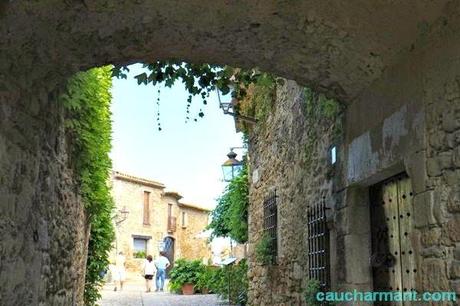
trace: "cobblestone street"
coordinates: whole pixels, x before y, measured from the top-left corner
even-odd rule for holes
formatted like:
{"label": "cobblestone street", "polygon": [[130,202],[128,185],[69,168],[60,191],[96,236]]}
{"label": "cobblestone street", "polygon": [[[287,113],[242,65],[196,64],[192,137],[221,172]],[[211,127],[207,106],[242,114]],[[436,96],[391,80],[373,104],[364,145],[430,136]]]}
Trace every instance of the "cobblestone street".
{"label": "cobblestone street", "polygon": [[228,304],[226,303],[213,294],[202,295],[200,294],[188,296],[173,294],[166,292],[154,292],[146,293],[143,283],[127,283],[124,287],[123,291],[113,291],[114,286],[111,284],[107,284],[103,289],[101,293],[103,298],[98,302],[102,306],[218,306],[216,305],[223,306]]}

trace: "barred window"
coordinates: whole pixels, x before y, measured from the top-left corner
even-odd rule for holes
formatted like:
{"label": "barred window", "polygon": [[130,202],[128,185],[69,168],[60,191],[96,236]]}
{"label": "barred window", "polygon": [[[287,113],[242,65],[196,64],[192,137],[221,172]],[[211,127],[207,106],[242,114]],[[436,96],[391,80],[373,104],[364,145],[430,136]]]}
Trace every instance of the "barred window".
{"label": "barred window", "polygon": [[263,204],[264,214],[264,233],[271,239],[272,245],[272,249],[273,261],[275,262],[278,254],[278,250],[277,245],[278,245],[277,224],[277,197],[276,190],[270,192],[265,199]]}
{"label": "barred window", "polygon": [[325,198],[323,197],[321,201],[310,207],[308,211],[308,249],[309,271],[309,279],[317,279],[320,283],[320,288],[324,291],[330,288],[330,265],[329,242],[329,231],[327,226],[326,213],[327,206],[326,208]]}

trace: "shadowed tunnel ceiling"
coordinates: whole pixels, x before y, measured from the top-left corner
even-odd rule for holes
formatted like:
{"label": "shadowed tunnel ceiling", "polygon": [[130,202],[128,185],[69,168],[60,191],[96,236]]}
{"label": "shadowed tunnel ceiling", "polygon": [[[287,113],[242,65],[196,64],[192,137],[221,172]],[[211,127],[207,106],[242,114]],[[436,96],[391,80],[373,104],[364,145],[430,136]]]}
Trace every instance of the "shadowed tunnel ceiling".
{"label": "shadowed tunnel ceiling", "polygon": [[[226,64],[239,67],[257,67],[330,93],[344,100],[349,100],[381,75],[384,70],[417,47],[417,41],[438,25],[443,16],[452,13],[447,0],[419,0],[391,1],[349,0],[345,1],[317,0],[264,1],[170,0],[161,1],[133,0],[126,1],[102,0],[31,1],[11,0],[2,2],[0,17],[0,93],[11,93],[25,87],[30,88],[44,86],[51,88],[76,71],[110,63],[130,63],[138,61],[153,61],[157,59],[183,59],[187,61]],[[451,1],[450,5],[457,7],[457,1]]]}

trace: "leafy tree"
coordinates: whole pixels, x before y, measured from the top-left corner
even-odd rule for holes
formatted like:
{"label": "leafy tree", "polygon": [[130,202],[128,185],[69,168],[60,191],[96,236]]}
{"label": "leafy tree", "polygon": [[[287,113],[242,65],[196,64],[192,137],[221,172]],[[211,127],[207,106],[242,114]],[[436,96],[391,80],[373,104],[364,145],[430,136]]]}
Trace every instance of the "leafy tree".
{"label": "leafy tree", "polygon": [[102,284],[103,271],[107,269],[108,261],[108,253],[111,249],[114,238],[114,230],[111,217],[114,205],[108,184],[111,168],[111,161],[108,154],[111,148],[110,90],[111,86],[111,67],[103,67],[76,74],[68,83],[66,92],[61,96],[61,100],[68,112],[66,123],[67,132],[72,140],[72,157],[75,171],[77,175],[82,199],[85,206],[91,231],[88,249],[84,296],[86,305],[94,305],[100,297],[99,290]]}
{"label": "leafy tree", "polygon": [[[158,61],[142,65],[145,71],[136,76],[138,84],[151,85],[163,84],[167,87],[172,87],[177,81],[181,81],[189,95],[187,99],[186,114],[186,121],[191,119],[190,109],[193,96],[200,96],[202,100],[203,105],[207,105],[210,92],[219,89],[224,95],[230,93],[239,100],[242,100],[246,95],[250,85],[259,83],[264,84],[268,82],[272,84],[275,79],[271,74],[260,72],[257,68],[251,69],[244,69],[208,64],[195,64],[174,60],[167,61]],[[126,72],[130,69],[125,66],[115,66],[112,71],[113,76],[120,78],[127,78]],[[204,117],[204,112],[202,107],[197,114],[200,118]],[[158,130],[162,129],[157,116],[158,126]],[[236,114],[240,111],[236,105]],[[156,102],[159,104],[159,97]],[[197,117],[193,120],[197,121]]]}
{"label": "leafy tree", "polygon": [[248,238],[248,216],[249,194],[248,169],[247,168],[246,162],[244,162],[243,168],[239,175],[232,180],[227,186],[222,196],[218,199],[218,203],[212,214],[212,220],[208,227],[208,228],[213,230],[211,237],[229,237],[240,243],[245,243]]}

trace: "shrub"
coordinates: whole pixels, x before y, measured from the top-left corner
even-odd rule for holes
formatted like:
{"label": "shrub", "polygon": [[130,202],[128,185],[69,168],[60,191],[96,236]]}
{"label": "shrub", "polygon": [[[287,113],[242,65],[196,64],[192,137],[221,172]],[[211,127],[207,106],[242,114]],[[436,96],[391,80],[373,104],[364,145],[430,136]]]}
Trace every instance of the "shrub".
{"label": "shrub", "polygon": [[146,254],[145,251],[136,251],[138,252],[134,252],[133,255],[134,258],[141,258],[145,259],[146,258]]}
{"label": "shrub", "polygon": [[212,292],[213,282],[213,277],[217,268],[218,267],[204,266],[202,271],[200,273],[197,281],[195,287],[197,290],[202,292],[207,289]]}
{"label": "shrub", "polygon": [[264,232],[261,238],[257,243],[255,247],[255,253],[257,261],[262,264],[265,265],[272,263],[273,263],[274,258],[273,253],[273,241],[268,234]]}
{"label": "shrub", "polygon": [[318,306],[322,304],[317,300],[316,296],[318,294],[317,293],[321,291],[320,287],[320,283],[318,280],[314,279],[309,279],[304,293],[305,293],[305,298],[307,305]]}
{"label": "shrub", "polygon": [[[238,264],[221,268],[214,270],[211,279],[211,291],[217,294],[225,299],[229,298],[229,287],[230,289],[230,299],[231,303],[239,305],[246,305],[247,301],[248,283],[248,276],[247,278],[248,269],[247,262],[243,258]],[[229,284],[229,279],[230,281],[230,287]]]}
{"label": "shrub", "polygon": [[179,292],[184,284],[190,283],[196,285],[198,281],[200,276],[204,271],[205,267],[200,260],[194,260],[178,259],[174,264],[174,266],[169,273],[170,277],[170,283],[169,281],[170,290],[174,292]]}

